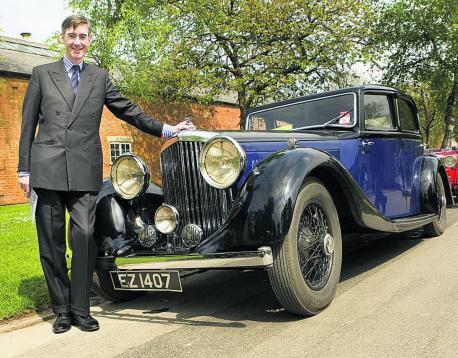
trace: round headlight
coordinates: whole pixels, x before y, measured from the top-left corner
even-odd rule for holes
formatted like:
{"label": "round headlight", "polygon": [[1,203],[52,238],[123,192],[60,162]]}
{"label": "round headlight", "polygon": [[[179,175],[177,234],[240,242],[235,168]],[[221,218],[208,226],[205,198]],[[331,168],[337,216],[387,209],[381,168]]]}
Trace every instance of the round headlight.
{"label": "round headlight", "polygon": [[149,173],[146,164],[139,158],[131,154],[126,154],[117,158],[113,164],[111,171],[111,179],[116,193],[125,199],[133,199],[144,191],[148,185],[149,181]]}
{"label": "round headlight", "polygon": [[155,223],[157,230],[164,234],[168,234],[174,231],[178,224],[178,214],[177,210],[173,207],[169,205],[163,204],[156,210],[155,215]]}
{"label": "round headlight", "polygon": [[236,141],[231,138],[222,136],[218,136],[209,140],[204,147],[200,155],[199,162],[199,168],[201,173],[204,178],[210,185],[219,189],[224,189],[230,187],[238,179],[244,168],[245,162],[245,153],[241,146]]}
{"label": "round headlight", "polygon": [[445,156],[444,162],[445,166],[449,168],[453,168],[456,164],[457,160],[454,156],[447,156],[446,158]]}

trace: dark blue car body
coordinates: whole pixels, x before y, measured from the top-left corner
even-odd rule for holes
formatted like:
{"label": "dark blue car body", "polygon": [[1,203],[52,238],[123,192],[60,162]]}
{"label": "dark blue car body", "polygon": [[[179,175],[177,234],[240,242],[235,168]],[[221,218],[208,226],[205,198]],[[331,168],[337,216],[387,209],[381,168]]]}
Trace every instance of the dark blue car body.
{"label": "dark blue car body", "polygon": [[[385,216],[389,218],[397,218],[417,215],[420,213],[419,182],[421,167],[421,162],[424,152],[415,105],[412,99],[405,94],[391,88],[378,86],[365,86],[330,92],[325,95],[310,96],[292,101],[283,102],[253,110],[249,113],[248,117],[261,111],[268,111],[278,106],[288,105],[293,106],[298,102],[305,101],[348,93],[354,93],[360,106],[358,113],[357,125],[351,130],[355,135],[348,135],[348,129],[343,127],[327,128],[325,132],[318,132],[321,136],[317,138],[310,137],[305,140],[299,140],[298,148],[313,148],[327,152],[336,158],[348,171],[359,185],[374,206]],[[366,129],[364,123],[364,107],[363,100],[365,94],[386,96],[393,105],[391,109],[396,127],[390,130],[382,129]],[[252,164],[259,162],[273,152],[286,148],[285,140],[273,136],[268,142],[264,142],[265,138],[253,143],[242,144],[247,154],[248,162]],[[403,130],[398,123],[395,102],[399,97],[410,104],[414,115],[416,130]],[[252,169],[252,165],[247,167],[238,185],[241,186]],[[365,142],[374,143],[369,146],[364,146]],[[340,134],[338,130],[346,130]],[[312,133],[317,133],[317,127]],[[291,130],[287,133],[296,133]]]}

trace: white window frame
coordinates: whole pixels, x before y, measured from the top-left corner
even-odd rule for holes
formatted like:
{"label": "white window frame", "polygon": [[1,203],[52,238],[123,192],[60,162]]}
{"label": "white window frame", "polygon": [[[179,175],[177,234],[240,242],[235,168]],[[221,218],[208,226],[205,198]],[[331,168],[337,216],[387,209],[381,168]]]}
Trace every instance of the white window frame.
{"label": "white window frame", "polygon": [[[121,142],[115,141],[117,142],[109,142],[110,166],[111,165],[112,165],[117,158],[123,154],[132,152],[132,143],[128,142]],[[114,151],[117,150],[119,154],[113,154],[113,150]]]}

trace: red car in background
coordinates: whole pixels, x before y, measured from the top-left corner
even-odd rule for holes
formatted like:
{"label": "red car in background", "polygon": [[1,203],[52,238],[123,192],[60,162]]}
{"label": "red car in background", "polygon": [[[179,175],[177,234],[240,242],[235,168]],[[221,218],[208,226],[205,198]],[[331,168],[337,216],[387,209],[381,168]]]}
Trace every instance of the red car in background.
{"label": "red car in background", "polygon": [[433,151],[432,154],[443,159],[446,169],[447,174],[452,192],[453,196],[458,196],[458,149],[455,148],[442,150]]}

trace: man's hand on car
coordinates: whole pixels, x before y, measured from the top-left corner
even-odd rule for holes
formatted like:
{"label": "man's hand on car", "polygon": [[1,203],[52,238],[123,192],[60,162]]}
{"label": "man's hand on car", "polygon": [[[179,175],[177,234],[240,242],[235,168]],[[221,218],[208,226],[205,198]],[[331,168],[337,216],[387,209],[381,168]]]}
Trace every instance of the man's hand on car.
{"label": "man's hand on car", "polygon": [[183,130],[195,130],[196,128],[196,127],[192,122],[191,120],[186,120],[179,123],[174,126],[173,134],[177,134],[179,132]]}

